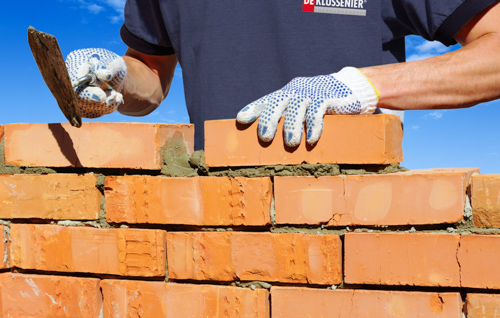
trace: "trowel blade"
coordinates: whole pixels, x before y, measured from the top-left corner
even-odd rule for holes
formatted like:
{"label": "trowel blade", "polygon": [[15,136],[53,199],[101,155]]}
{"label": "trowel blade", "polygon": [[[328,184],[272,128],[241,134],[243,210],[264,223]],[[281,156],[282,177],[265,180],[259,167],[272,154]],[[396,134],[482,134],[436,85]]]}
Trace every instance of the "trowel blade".
{"label": "trowel blade", "polygon": [[61,110],[72,126],[81,127],[82,123],[78,104],[60,48],[56,39],[54,36],[34,29],[33,27],[28,27],[28,42],[35,60],[42,76],[46,84],[55,98]]}

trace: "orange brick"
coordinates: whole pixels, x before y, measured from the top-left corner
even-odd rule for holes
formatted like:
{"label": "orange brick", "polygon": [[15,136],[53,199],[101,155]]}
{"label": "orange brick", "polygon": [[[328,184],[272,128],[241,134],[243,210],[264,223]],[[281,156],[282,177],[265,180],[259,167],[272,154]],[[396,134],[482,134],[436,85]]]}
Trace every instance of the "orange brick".
{"label": "orange brick", "polygon": [[272,317],[300,318],[305,317],[330,317],[349,318],[353,317],[390,318],[401,318],[424,317],[428,318],[439,317],[461,317],[462,309],[462,301],[459,293],[440,293],[418,292],[385,291],[365,290],[333,290],[287,287],[271,287]]}
{"label": "orange brick", "polygon": [[183,284],[176,284],[160,282],[129,281],[123,280],[102,280],[101,285],[104,299],[103,308],[103,318],[134,317],[152,318],[163,317],[250,317],[260,318],[269,317],[269,291],[262,289],[254,290],[223,286]]}
{"label": "orange brick", "polygon": [[10,273],[0,274],[0,316],[6,318],[29,317],[51,317],[98,318],[102,305],[102,298],[99,286],[99,279],[57,276],[35,275],[26,275]]}
{"label": "orange brick", "polygon": [[465,191],[467,190],[471,182],[472,176],[475,174],[479,174],[481,169],[477,168],[433,168],[431,169],[416,169],[407,171],[406,173],[413,174],[418,174],[441,173],[461,173],[464,177],[464,187],[463,187]]}
{"label": "orange brick", "polygon": [[4,126],[2,125],[0,125],[0,142],[3,137],[4,135]]}
{"label": "orange brick", "polygon": [[131,123],[84,123],[81,128],[72,127],[69,123],[61,124],[10,124],[5,126],[5,162],[17,166],[81,167],[147,169],[157,170],[161,169],[161,149],[171,142],[181,143],[185,150],[192,154],[193,148],[194,129],[192,125],[178,125]]}
{"label": "orange brick", "polygon": [[296,233],[285,233],[281,234],[269,233],[217,232],[168,232],[167,237],[167,249],[169,272],[169,278],[174,279],[205,280],[231,281],[235,280],[250,281],[255,280],[275,282],[307,283],[312,284],[339,284],[342,280],[341,242],[338,235],[316,235]]}
{"label": "orange brick", "polygon": [[48,175],[0,175],[0,202],[2,202],[2,207],[0,210],[0,218],[8,219],[15,218],[65,219],[82,220],[87,220],[98,219],[99,215],[102,196],[100,192],[95,186],[97,176],[90,174],[83,175],[65,174],[50,174]]}
{"label": "orange brick", "polygon": [[11,258],[12,266],[21,268],[48,271],[93,273],[129,276],[165,276],[166,258],[165,248],[166,232],[159,230],[127,229],[101,229],[81,227],[67,227],[51,225],[11,224]]}
{"label": "orange brick", "polygon": [[494,318],[499,316],[500,300],[500,295],[496,294],[467,294],[467,301],[466,299],[467,307],[467,318]]}
{"label": "orange brick", "polygon": [[477,175],[472,178],[472,185],[471,202],[473,210],[473,217],[475,226],[479,227],[500,228],[500,174],[494,174],[492,175]]}
{"label": "orange brick", "polygon": [[108,222],[125,223],[141,223],[203,225],[223,226],[232,225],[266,225],[270,223],[270,212],[272,193],[272,183],[270,178],[238,178],[214,177],[172,178],[143,176],[127,176],[123,177],[107,177],[105,181],[106,213]]}
{"label": "orange brick", "polygon": [[355,164],[388,164],[403,161],[402,144],[402,130],[399,116],[382,114],[369,116],[355,115],[351,116],[343,115],[329,115],[324,117],[324,129],[318,142],[313,146],[306,145],[304,133],[303,139],[298,147],[292,148],[285,146],[283,136],[283,119],[279,123],[276,136],[272,142],[266,143],[262,142],[258,139],[256,122],[248,126],[239,124],[234,120],[206,121],[205,126],[205,161],[208,166],[244,166],[261,165],[315,163]]}
{"label": "orange brick", "polygon": [[500,235],[462,235],[460,243],[460,248],[457,255],[459,263],[461,267],[461,275],[462,287],[500,289],[500,268],[498,265],[500,262]]}
{"label": "orange brick", "polygon": [[425,233],[347,233],[345,237],[345,274],[344,279],[346,283],[353,284],[400,285],[460,287],[460,267],[457,261],[457,252],[459,245],[460,235]]}
{"label": "orange brick", "polygon": [[464,173],[430,173],[424,174],[410,173],[394,173],[396,174],[376,175],[306,177],[278,177],[274,179],[276,224],[326,224],[332,226],[371,225],[407,225],[455,223],[463,219],[464,203]]}
{"label": "orange brick", "polygon": [[5,269],[10,267],[10,235],[8,231],[8,227],[1,225],[0,226],[0,269]]}

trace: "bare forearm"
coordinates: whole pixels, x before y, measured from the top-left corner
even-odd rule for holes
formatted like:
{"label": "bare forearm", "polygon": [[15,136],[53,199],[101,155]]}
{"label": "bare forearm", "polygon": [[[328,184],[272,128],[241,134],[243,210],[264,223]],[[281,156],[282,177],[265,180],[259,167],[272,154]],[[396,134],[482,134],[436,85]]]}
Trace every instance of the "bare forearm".
{"label": "bare forearm", "polygon": [[500,97],[500,36],[496,34],[487,34],[459,50],[424,60],[398,64],[364,68],[360,70],[369,78],[380,93],[379,107],[404,110],[461,108],[475,105],[479,103],[489,101]]}
{"label": "bare forearm", "polygon": [[156,109],[167,95],[170,88],[177,61],[175,55],[172,56],[154,57],[147,59],[142,55],[130,51],[123,57],[127,65],[127,73],[122,91],[124,98],[124,104],[119,107],[118,111],[123,114],[133,116],[143,116],[148,114]]}

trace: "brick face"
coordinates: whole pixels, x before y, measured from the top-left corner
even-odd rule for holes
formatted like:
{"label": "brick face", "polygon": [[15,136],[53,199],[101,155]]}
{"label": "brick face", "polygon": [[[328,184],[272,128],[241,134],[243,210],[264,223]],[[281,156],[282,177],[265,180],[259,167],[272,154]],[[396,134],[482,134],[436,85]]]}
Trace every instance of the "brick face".
{"label": "brick face", "polygon": [[68,227],[49,225],[11,224],[11,258],[12,266],[21,268],[48,271],[93,273],[129,276],[164,276],[166,260],[165,245],[166,232],[161,230],[125,229],[100,229],[80,227]]}
{"label": "brick face", "polygon": [[29,275],[9,273],[4,273],[0,275],[0,316],[6,318],[29,317],[53,317],[98,318],[102,304],[102,299],[99,287],[99,279],[40,275]]}
{"label": "brick face", "polygon": [[499,316],[500,300],[500,295],[496,294],[467,294],[467,301],[466,299],[467,307],[467,318],[494,318]]}
{"label": "brick face", "polygon": [[270,212],[272,193],[272,184],[270,178],[241,178],[211,177],[174,178],[139,176],[126,176],[124,177],[107,177],[105,183],[106,208],[108,222],[125,223],[146,223],[224,226],[243,225],[266,225],[270,223]]}
{"label": "brick face", "polygon": [[50,174],[48,175],[0,175],[0,200],[3,204],[0,210],[0,218],[7,219],[22,218],[59,219],[86,220],[91,220],[98,219],[100,210],[102,195],[95,185],[98,176],[89,174],[84,175],[66,174]]}
{"label": "brick face", "polygon": [[497,265],[500,264],[500,235],[462,235],[460,243],[460,248],[457,255],[461,268],[461,273],[462,287],[500,289],[500,267]]}
{"label": "brick face", "polygon": [[297,148],[288,148],[283,141],[283,119],[278,126],[276,136],[272,143],[262,143],[257,137],[257,122],[247,126],[237,124],[235,120],[206,121],[205,126],[205,158],[207,166],[241,166],[282,164],[323,163],[362,164],[388,164],[402,161],[402,131],[399,117],[394,115],[375,115],[365,116],[329,115],[324,117],[324,128],[321,138],[313,147],[307,146],[304,139]]}
{"label": "brick face", "polygon": [[182,284],[176,284],[160,282],[127,281],[123,280],[103,280],[101,283],[104,301],[103,312],[103,318],[134,317],[152,318],[161,317],[246,317],[265,318],[269,317],[269,291],[262,289],[253,290],[225,286]]}
{"label": "brick face", "polygon": [[352,284],[403,285],[460,287],[460,266],[457,260],[457,252],[459,247],[460,235],[428,233],[347,233],[345,237],[345,270],[344,277],[345,283]]}
{"label": "brick face", "polygon": [[371,225],[410,225],[451,223],[455,223],[463,219],[464,203],[464,174],[453,173],[429,173],[425,174],[407,173],[399,173],[382,175],[337,176],[311,177],[275,177],[275,194],[276,224],[326,224],[330,226]]}
{"label": "brick face", "polygon": [[439,293],[415,292],[360,290],[331,290],[289,287],[272,287],[271,291],[272,307],[272,317],[300,318],[305,317],[337,317],[341,318],[360,317],[386,318],[437,317],[451,317],[460,318],[462,310],[462,301],[459,293]]}
{"label": "brick face", "polygon": [[471,202],[473,210],[473,217],[475,226],[479,227],[500,228],[500,174],[494,174],[492,175],[477,175],[472,178],[472,189]]}
{"label": "brick face", "polygon": [[161,169],[160,151],[170,142],[174,142],[180,145],[190,154],[193,150],[194,129],[192,125],[178,125],[127,123],[84,123],[81,128],[72,127],[68,122],[61,124],[10,124],[5,126],[5,162],[17,166],[78,167],[145,169],[157,170]]}
{"label": "brick face", "polygon": [[277,234],[265,233],[219,232],[168,232],[167,237],[167,249],[169,269],[169,278],[181,280],[207,280],[230,281],[235,280],[250,281],[257,280],[275,282],[321,284],[339,284],[342,280],[341,242],[338,235],[317,235],[290,233]]}

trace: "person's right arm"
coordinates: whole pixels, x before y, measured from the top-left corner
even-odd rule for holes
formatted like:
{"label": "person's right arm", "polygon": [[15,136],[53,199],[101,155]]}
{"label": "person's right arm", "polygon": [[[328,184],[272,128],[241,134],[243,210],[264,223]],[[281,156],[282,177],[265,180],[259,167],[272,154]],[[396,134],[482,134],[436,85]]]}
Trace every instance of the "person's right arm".
{"label": "person's right arm", "polygon": [[129,48],[123,58],[127,66],[127,70],[122,91],[124,103],[118,106],[118,112],[125,115],[132,116],[144,116],[155,110],[161,103],[167,95],[171,85],[175,70],[178,61],[176,55],[149,55],[141,53]]}

